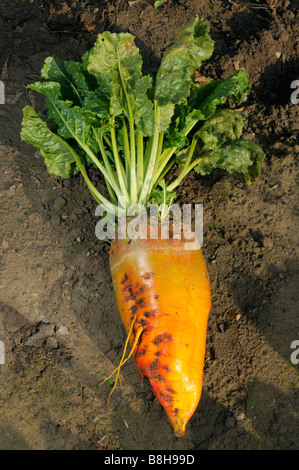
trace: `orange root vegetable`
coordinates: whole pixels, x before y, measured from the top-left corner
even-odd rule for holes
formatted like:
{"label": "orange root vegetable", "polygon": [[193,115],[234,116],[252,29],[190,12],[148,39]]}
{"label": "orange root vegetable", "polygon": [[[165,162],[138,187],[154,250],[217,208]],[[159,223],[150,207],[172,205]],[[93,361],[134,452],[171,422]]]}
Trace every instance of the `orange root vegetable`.
{"label": "orange root vegetable", "polygon": [[200,249],[186,251],[184,239],[154,239],[116,240],[112,242],[110,254],[111,273],[119,312],[128,335],[128,340],[140,375],[148,378],[155,395],[167,413],[176,436],[180,437],[184,435],[186,425],[196,409],[201,396],[203,371],[206,343],[206,331],[211,302],[210,283],[204,259]]}

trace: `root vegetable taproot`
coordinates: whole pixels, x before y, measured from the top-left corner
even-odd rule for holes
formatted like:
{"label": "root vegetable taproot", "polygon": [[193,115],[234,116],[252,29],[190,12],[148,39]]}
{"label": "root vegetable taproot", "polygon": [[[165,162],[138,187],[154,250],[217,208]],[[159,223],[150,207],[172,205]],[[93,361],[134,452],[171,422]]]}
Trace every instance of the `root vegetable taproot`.
{"label": "root vegetable taproot", "polygon": [[113,240],[110,253],[111,274],[119,312],[127,332],[135,361],[140,375],[148,378],[154,393],[168,415],[176,436],[180,437],[184,435],[186,425],[196,409],[201,395],[203,370],[206,345],[206,327],[211,304],[210,282],[205,262],[200,248],[193,250],[185,250],[185,240],[166,239],[168,240],[134,239],[128,245],[122,240]]}

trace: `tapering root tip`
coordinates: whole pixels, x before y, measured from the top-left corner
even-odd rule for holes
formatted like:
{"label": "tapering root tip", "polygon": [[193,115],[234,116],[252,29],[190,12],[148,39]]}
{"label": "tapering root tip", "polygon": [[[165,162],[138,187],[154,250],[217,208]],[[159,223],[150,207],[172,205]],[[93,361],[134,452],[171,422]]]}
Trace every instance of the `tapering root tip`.
{"label": "tapering root tip", "polygon": [[180,418],[179,416],[169,416],[169,417],[175,436],[178,438],[184,437],[185,433],[186,427],[188,420]]}

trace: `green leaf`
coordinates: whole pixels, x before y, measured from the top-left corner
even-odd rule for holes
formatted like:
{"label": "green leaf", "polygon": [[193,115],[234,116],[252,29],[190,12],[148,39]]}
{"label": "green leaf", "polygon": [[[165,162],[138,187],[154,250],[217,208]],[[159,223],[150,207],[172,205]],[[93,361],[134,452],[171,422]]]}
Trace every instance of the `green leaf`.
{"label": "green leaf", "polygon": [[135,45],[134,40],[134,36],[128,33],[115,33],[105,32],[98,36],[96,43],[89,53],[84,56],[84,66],[90,74],[94,75],[100,83],[106,77],[110,80],[111,89],[110,114],[114,117],[123,113],[129,119],[135,119],[138,130],[144,135],[151,135],[154,130],[154,117],[153,104],[148,98],[147,93],[152,84],[152,78],[148,75],[142,77],[142,69],[143,61],[138,49]]}
{"label": "green leaf", "polygon": [[[205,151],[219,147],[229,140],[233,141],[240,138],[246,121],[246,112],[239,112],[228,109],[223,109],[217,112],[217,106],[225,103],[226,100],[230,95],[234,100],[243,99],[250,88],[247,72],[241,71],[229,77],[225,82],[221,83],[211,81],[204,85],[198,84],[193,84],[191,88],[191,92],[186,105],[186,100],[176,106],[170,125],[166,133],[163,148],[175,149],[176,153],[172,160],[177,162],[181,167],[185,167],[183,174],[187,174],[193,167],[193,162]],[[190,141],[188,135],[195,125],[201,121],[205,121],[199,130],[193,134],[192,138],[196,139],[195,145],[189,146]],[[175,188],[180,182],[180,176],[169,187]],[[166,153],[165,164],[171,165]],[[199,107],[193,110],[191,105]],[[190,155],[190,148],[192,151]]]}
{"label": "green leaf", "polygon": [[110,117],[110,107],[111,85],[109,80],[107,76],[102,75],[98,81],[98,86],[94,90],[90,90],[84,102],[83,107],[84,109],[89,110],[96,114],[99,117],[107,121]]}
{"label": "green leaf", "polygon": [[106,380],[106,385],[109,387],[113,387],[115,382],[114,381],[114,380],[110,378],[111,379]]}
{"label": "green leaf", "polygon": [[152,102],[148,99],[147,92],[152,86],[152,79],[149,75],[141,77],[136,83],[135,90],[135,97],[132,101],[132,105],[134,118],[135,122],[137,128],[143,136],[151,136],[154,132],[154,117],[153,106]]}
{"label": "green leaf", "polygon": [[61,87],[61,95],[63,100],[71,100],[76,105],[81,105],[89,94],[90,90],[87,78],[84,74],[82,64],[74,61],[64,61],[54,56],[52,56],[47,58],[41,71],[41,79],[44,81],[49,81],[59,83]]}
{"label": "green leaf", "polygon": [[196,132],[196,136],[200,138],[203,145],[203,150],[215,149],[221,146],[226,142],[230,140],[233,141],[239,139],[242,134],[243,128],[247,122],[247,114],[245,111],[239,112],[229,109],[223,109],[218,111],[210,118],[204,122],[200,129]]}
{"label": "green leaf", "polygon": [[[46,96],[46,101],[47,115],[59,126],[61,125],[61,121],[59,115],[57,115],[56,110],[54,104],[57,100],[61,100],[61,85],[57,82],[52,81],[44,82],[38,81],[30,84],[25,88],[33,90]],[[72,104],[72,102],[69,103]]]}
{"label": "green leaf", "polygon": [[203,157],[198,159],[199,163],[195,167],[196,172],[202,175],[210,174],[214,169],[219,168],[223,169],[229,173],[238,172],[243,173],[246,184],[251,184],[260,174],[260,168],[261,164],[264,159],[264,153],[261,148],[251,141],[242,139],[207,153]]}
{"label": "green leaf", "polygon": [[[63,139],[74,139],[85,152],[88,146],[93,153],[97,153],[99,150],[98,146],[92,132],[91,126],[94,125],[95,127],[100,124],[92,112],[83,109],[79,107],[72,107],[72,101],[61,101],[61,84],[54,82],[35,82],[27,87],[46,95],[46,102],[48,109],[48,116],[52,118],[56,123],[58,127],[57,132]],[[86,163],[90,164],[93,162],[87,150]]]}
{"label": "green leaf", "polygon": [[228,98],[232,98],[235,103],[241,103],[245,101],[250,91],[250,83],[249,78],[247,73],[244,69],[240,69],[226,79],[222,82],[218,84],[210,94],[199,104],[198,108],[201,114],[205,115],[205,119],[207,119],[215,113],[217,106],[225,104]]}
{"label": "green leaf", "polygon": [[47,125],[37,114],[32,107],[26,106],[23,111],[23,115],[21,137],[26,143],[31,144],[40,152],[43,157],[49,173],[64,178],[69,178],[78,172],[76,165],[75,152],[62,138],[50,131]]}
{"label": "green leaf", "polygon": [[168,127],[165,137],[164,148],[168,148],[175,147],[179,150],[183,148],[189,144],[189,140],[186,136],[185,132],[186,128],[186,116],[188,113],[188,108],[185,104],[176,106],[173,114],[171,123]]}
{"label": "green leaf", "polygon": [[111,33],[107,31],[99,35],[93,48],[87,54],[83,56],[84,66],[88,72],[96,77],[103,75],[107,76],[110,80],[113,86],[120,87],[122,79],[126,81],[128,88],[134,89],[135,83],[141,77],[142,63],[142,58],[134,42],[134,36],[128,33]]}
{"label": "green leaf", "polygon": [[171,121],[173,115],[175,110],[175,106],[173,103],[169,103],[160,107],[160,129],[161,131],[165,131],[169,128]]}
{"label": "green leaf", "polygon": [[154,8],[155,8],[157,12],[161,12],[160,11],[164,4],[164,0],[156,0],[154,4]]}
{"label": "green leaf", "polygon": [[203,101],[210,95],[211,95],[219,84],[220,82],[212,80],[211,80],[205,84],[201,84],[197,82],[192,83],[189,97],[188,98],[188,107],[195,109],[199,109],[198,108]]}
{"label": "green leaf", "polygon": [[174,45],[167,50],[163,58],[157,74],[156,81],[155,98],[160,106],[166,105],[170,102],[176,104],[180,102],[189,95],[194,73],[201,65],[202,61],[206,60],[212,55],[214,43],[208,34],[209,30],[209,24],[204,18],[197,18],[185,26],[179,34]]}
{"label": "green leaf", "polygon": [[49,173],[64,178],[68,178],[76,174],[80,171],[91,193],[95,198],[97,202],[103,204],[107,211],[112,211],[113,214],[117,213],[118,208],[113,205],[104,197],[97,190],[93,185],[88,177],[83,163],[78,153],[65,141],[59,136],[51,131],[45,123],[30,106],[26,106],[23,110],[23,114],[21,136],[22,140],[34,146],[40,152],[43,157]]}
{"label": "green leaf", "polygon": [[205,85],[193,86],[191,95],[188,101],[188,113],[185,120],[185,129],[190,129],[199,121],[208,120],[216,111],[218,106],[224,105],[229,97],[233,99],[236,103],[240,103],[246,100],[247,96],[250,91],[250,84],[248,74],[244,69],[240,69],[222,82],[217,82],[211,81]]}
{"label": "green leaf", "polygon": [[81,63],[70,61],[63,61],[56,57],[48,57],[45,62],[41,72],[42,83],[45,87],[45,82],[56,83],[56,86],[60,85],[59,95],[61,100],[71,100],[75,105],[79,105],[94,112],[101,117],[109,118],[109,112],[111,89],[111,85],[109,79],[104,76],[99,77],[98,83],[95,79],[93,84],[90,76],[86,74]]}

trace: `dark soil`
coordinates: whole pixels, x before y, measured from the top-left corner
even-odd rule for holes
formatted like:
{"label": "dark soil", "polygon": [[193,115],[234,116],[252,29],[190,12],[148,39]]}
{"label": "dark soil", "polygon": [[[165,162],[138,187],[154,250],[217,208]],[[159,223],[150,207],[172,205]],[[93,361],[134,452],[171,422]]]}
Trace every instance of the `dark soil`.
{"label": "dark soil", "polygon": [[[299,387],[298,366],[291,361],[292,343],[299,335],[298,300],[298,157],[299,105],[290,101],[292,81],[299,79],[299,2],[283,1],[166,0],[159,14],[155,9],[153,0],[114,1],[2,0],[0,7],[0,78],[5,84],[5,104],[0,104],[0,133],[1,191],[0,340],[5,344],[5,364],[0,364],[0,449],[146,449],[150,450],[243,449],[298,449]],[[113,395],[108,409],[107,402],[110,388],[98,385],[117,365],[122,354],[125,332],[116,308],[109,270],[109,244],[95,240],[95,203],[80,177],[63,181],[48,174],[42,160],[33,148],[22,143],[19,136],[23,107],[28,104],[38,107],[40,98],[24,87],[38,76],[45,57],[55,54],[63,59],[80,60],[83,53],[92,46],[98,33],[108,29],[113,32],[128,31],[135,35],[147,68],[158,66],[162,53],[174,40],[179,28],[199,14],[211,22],[211,35],[216,42],[213,58],[202,67],[201,74],[222,80],[241,66],[250,74],[252,89],[246,105],[250,117],[246,135],[265,149],[266,157],[260,178],[250,187],[245,186],[242,177],[218,171],[206,178],[191,173],[180,187],[177,202],[204,203],[204,253],[212,285],[212,309],[209,319],[203,393],[197,410],[190,421],[184,438],[176,439],[164,411],[153,395],[147,382],[142,382],[133,361],[128,362],[121,372],[122,382]],[[97,177],[101,189],[105,191],[103,181]]]}

